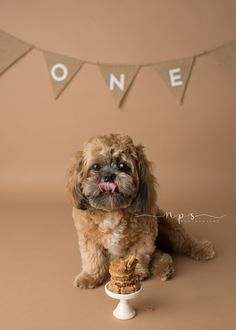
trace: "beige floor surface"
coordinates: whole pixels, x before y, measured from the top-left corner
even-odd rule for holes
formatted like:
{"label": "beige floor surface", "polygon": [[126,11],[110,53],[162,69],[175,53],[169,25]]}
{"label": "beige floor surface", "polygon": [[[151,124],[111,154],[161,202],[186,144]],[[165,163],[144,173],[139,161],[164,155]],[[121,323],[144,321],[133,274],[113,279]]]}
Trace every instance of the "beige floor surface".
{"label": "beige floor surface", "polygon": [[188,224],[188,229],[197,236],[210,238],[216,245],[217,255],[214,260],[207,262],[196,262],[183,256],[175,256],[176,276],[171,280],[164,283],[155,278],[151,278],[143,283],[144,287],[143,293],[133,304],[139,313],[133,320],[125,321],[117,320],[111,315],[116,303],[105,295],[103,286],[93,290],[80,290],[72,285],[74,275],[79,272],[81,266],[76,234],[71,217],[71,208],[67,205],[48,204],[14,205],[9,204],[1,207],[3,220],[1,221],[0,240],[1,279],[0,284],[1,297],[0,302],[0,329],[9,330],[70,330],[125,329],[196,330],[200,329],[213,330],[233,330],[235,322],[235,249],[234,227],[230,214],[218,223],[207,223]]}

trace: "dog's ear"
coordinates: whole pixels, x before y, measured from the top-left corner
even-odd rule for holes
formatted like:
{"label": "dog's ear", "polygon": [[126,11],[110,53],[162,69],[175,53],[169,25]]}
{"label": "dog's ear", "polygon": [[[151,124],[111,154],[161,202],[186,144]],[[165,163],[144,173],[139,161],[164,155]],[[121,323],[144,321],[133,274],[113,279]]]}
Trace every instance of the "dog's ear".
{"label": "dog's ear", "polygon": [[133,212],[137,214],[146,213],[152,213],[155,208],[157,196],[156,191],[156,181],[154,176],[152,172],[152,168],[151,163],[146,157],[144,152],[144,148],[142,145],[138,145],[135,147],[136,151],[136,155],[137,169],[139,181],[139,187],[137,195],[134,201],[131,206]]}
{"label": "dog's ear", "polygon": [[80,182],[83,172],[83,160],[82,151],[79,151],[74,154],[73,159],[73,163],[71,167],[68,172],[67,179],[67,190],[73,205],[75,207],[78,209],[85,210],[89,207],[89,205],[88,201],[82,193],[80,186]]}

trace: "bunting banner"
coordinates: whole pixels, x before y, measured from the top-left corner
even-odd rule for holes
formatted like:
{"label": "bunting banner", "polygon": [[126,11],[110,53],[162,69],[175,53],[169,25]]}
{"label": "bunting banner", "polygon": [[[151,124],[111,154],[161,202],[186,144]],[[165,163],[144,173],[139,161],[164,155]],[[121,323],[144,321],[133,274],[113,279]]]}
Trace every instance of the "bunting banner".
{"label": "bunting banner", "polygon": [[180,59],[172,61],[168,61],[159,63],[153,66],[156,71],[162,79],[171,92],[177,97],[179,103],[182,103],[184,95],[191,73],[194,62],[194,57],[190,57],[188,58]]}
{"label": "bunting banner", "polygon": [[121,65],[115,64],[117,65],[100,64],[99,67],[103,77],[110,92],[113,97],[119,106],[122,102],[135,77],[139,70],[140,66],[136,65]]}
{"label": "bunting banner", "polygon": [[214,53],[217,57],[222,65],[228,68],[235,74],[236,74],[236,41],[233,41],[229,43],[218,48],[214,51]]}
{"label": "bunting banner", "polygon": [[33,48],[33,46],[15,37],[14,37],[7,33],[0,30],[0,75],[18,60],[22,57]]}
{"label": "bunting banner", "polygon": [[59,97],[59,96],[67,86],[81,67],[83,63],[80,60],[69,57],[54,53],[46,51],[43,51],[44,56],[46,61],[48,71],[52,85],[53,90],[55,99]]}
{"label": "bunting banner", "polygon": [[47,70],[49,75],[55,100],[59,97],[75,76],[84,64],[97,65],[110,93],[119,108],[120,107],[128,93],[139,71],[143,67],[149,67],[153,68],[165,85],[176,98],[179,104],[182,104],[184,99],[195,61],[201,56],[213,53],[226,69],[227,68],[236,75],[236,39],[223,45],[188,56],[167,61],[157,61],[154,63],[141,63],[136,65],[132,64],[113,64],[94,62],[71,57],[45,50],[24,41],[4,31],[0,30],[0,75],[7,71],[10,67],[33,49],[36,49],[42,52],[44,56]]}

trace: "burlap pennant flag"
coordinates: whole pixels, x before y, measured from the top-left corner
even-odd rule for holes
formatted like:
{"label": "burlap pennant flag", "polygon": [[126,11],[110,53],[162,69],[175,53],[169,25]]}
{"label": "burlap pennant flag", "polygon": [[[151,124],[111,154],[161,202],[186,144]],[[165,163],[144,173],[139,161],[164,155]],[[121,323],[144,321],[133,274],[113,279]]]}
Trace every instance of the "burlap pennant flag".
{"label": "burlap pennant flag", "polygon": [[59,97],[60,93],[61,94],[71,81],[75,75],[79,70],[83,64],[83,62],[77,59],[58,54],[46,51],[43,51],[49,73],[50,78],[52,85],[55,99]]}
{"label": "burlap pennant flag", "polygon": [[5,32],[0,30],[0,75],[18,60],[33,48],[33,45],[31,45]]}
{"label": "burlap pennant flag", "polygon": [[111,94],[119,106],[121,105],[127,92],[135,78],[137,74],[140,67],[139,65],[129,65],[123,64],[125,65],[116,64],[112,65],[108,64],[100,64],[99,67],[103,77],[104,77],[106,83]]}
{"label": "burlap pennant flag", "polygon": [[231,72],[232,70],[235,75],[236,73],[236,41],[233,41],[225,45],[215,49],[213,52],[217,57],[220,61],[223,66],[230,68]]}
{"label": "burlap pennant flag", "polygon": [[184,96],[194,63],[195,57],[187,57],[189,58],[178,59],[176,60],[163,62],[153,65],[154,68],[169,89],[177,98],[180,104],[183,102]]}

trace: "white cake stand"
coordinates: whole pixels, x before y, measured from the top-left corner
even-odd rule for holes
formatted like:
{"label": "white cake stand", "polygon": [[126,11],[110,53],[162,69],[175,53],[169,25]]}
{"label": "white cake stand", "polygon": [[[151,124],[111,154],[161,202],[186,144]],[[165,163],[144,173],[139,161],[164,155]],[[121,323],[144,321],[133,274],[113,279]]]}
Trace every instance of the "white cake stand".
{"label": "white cake stand", "polygon": [[139,290],[133,293],[127,294],[121,294],[115,293],[109,290],[108,287],[109,281],[105,286],[105,291],[108,296],[112,298],[120,300],[120,301],[117,306],[113,312],[113,316],[119,319],[125,320],[133,318],[136,314],[136,313],[135,309],[131,306],[129,305],[128,301],[135,298],[139,295],[143,288],[141,284],[141,286]]}

